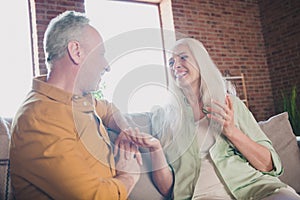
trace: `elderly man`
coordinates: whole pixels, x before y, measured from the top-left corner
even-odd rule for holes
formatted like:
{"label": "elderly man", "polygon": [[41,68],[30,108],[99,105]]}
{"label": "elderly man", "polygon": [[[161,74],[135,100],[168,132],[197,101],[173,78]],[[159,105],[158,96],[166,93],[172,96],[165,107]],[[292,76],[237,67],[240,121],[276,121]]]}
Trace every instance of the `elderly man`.
{"label": "elderly man", "polygon": [[102,38],[95,28],[90,25],[87,17],[80,13],[72,11],[67,11],[52,20],[45,33],[44,40],[44,46],[47,64],[49,71],[48,75],[34,78],[32,88],[25,101],[17,113],[12,126],[11,167],[12,183],[16,199],[126,199],[139,178],[139,165],[134,157],[125,159],[124,151],[120,151],[120,158],[115,167],[114,156],[105,126],[120,132],[128,126],[126,122],[116,107],[106,101],[95,100],[91,92],[96,90],[105,71],[109,71],[109,67],[104,55],[105,51]]}

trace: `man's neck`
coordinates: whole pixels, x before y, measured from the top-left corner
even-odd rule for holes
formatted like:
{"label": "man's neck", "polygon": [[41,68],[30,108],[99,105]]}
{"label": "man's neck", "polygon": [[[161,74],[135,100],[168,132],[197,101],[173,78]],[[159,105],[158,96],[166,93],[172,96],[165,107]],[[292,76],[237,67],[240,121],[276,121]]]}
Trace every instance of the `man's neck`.
{"label": "man's neck", "polygon": [[53,85],[54,86],[70,93],[76,94],[80,94],[81,96],[81,92],[77,91],[75,87],[75,81],[77,72],[73,70],[74,71],[70,70],[67,69],[72,67],[60,66],[55,66],[48,75],[47,77],[47,81],[46,82]]}

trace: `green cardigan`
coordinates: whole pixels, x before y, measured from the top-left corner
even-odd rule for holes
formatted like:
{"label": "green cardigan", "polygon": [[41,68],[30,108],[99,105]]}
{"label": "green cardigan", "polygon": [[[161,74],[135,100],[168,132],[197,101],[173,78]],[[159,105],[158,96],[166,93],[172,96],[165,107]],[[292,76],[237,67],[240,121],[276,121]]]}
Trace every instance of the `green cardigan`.
{"label": "green cardigan", "polygon": [[[220,180],[224,182],[228,190],[237,200],[248,199],[261,199],[271,194],[277,189],[287,186],[277,178],[283,171],[280,159],[272,146],[271,142],[260,128],[252,114],[241,100],[235,96],[231,96],[234,109],[235,124],[239,129],[253,140],[262,145],[266,146],[270,151],[272,156],[274,167],[272,171],[266,173],[259,171],[252,167],[240,152],[221,134],[217,136],[215,144],[211,148],[209,152],[217,171]],[[195,124],[192,109],[187,103],[186,108],[182,109],[185,117],[180,124],[165,126],[166,122],[165,115],[165,110],[161,109],[154,111],[152,120],[153,134],[160,139],[167,159],[169,163],[173,168],[175,175],[175,181],[173,191],[174,199],[191,199],[193,195],[194,189],[199,176],[201,162],[199,158],[197,141],[195,138]],[[177,126],[175,132],[170,132],[170,126]]]}

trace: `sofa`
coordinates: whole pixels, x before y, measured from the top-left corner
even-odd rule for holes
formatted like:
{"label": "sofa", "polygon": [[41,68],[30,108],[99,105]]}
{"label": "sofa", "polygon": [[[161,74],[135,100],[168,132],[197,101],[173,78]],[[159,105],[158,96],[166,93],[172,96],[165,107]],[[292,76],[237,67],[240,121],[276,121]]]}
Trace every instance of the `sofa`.
{"label": "sofa", "polygon": [[[280,179],[295,189],[299,194],[300,192],[300,137],[296,137],[292,130],[291,126],[288,119],[288,114],[284,112],[271,117],[265,121],[260,121],[259,124],[262,129],[271,140],[282,161],[284,172]],[[13,198],[9,172],[10,166],[9,158],[10,130],[11,119],[5,119],[0,117],[0,199],[11,199]],[[146,200],[157,200],[164,199],[160,194],[153,184],[151,178],[151,160],[147,149],[140,148],[142,154],[143,162],[144,163],[141,170],[141,177],[136,186],[130,195],[131,200],[141,199]],[[151,113],[134,113],[125,115],[131,126],[138,127],[145,132],[151,133]],[[114,141],[117,135],[114,131],[108,130],[112,141]]]}

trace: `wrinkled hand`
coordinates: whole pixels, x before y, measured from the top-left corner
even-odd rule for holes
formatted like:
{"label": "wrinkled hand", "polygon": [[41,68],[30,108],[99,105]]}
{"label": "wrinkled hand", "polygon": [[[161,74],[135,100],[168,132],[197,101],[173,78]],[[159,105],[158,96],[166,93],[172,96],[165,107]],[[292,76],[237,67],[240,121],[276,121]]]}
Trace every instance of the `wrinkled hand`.
{"label": "wrinkled hand", "polygon": [[142,159],[141,154],[138,150],[137,148],[128,137],[126,132],[122,130],[115,141],[114,151],[114,155],[115,157],[118,153],[122,142],[123,148],[125,148],[125,158],[128,159],[134,152],[134,155],[136,158],[139,164],[142,165]]}
{"label": "wrinkled hand", "polygon": [[133,144],[126,142],[128,141],[120,141],[119,150],[119,160],[117,161],[116,168],[116,174],[119,179],[123,180],[123,182],[128,189],[129,194],[130,192],[139,179],[140,177],[140,165],[137,160],[135,154],[136,156],[136,151],[138,151],[136,145],[131,145]]}
{"label": "wrinkled hand", "polygon": [[236,127],[235,128],[234,117],[234,112],[232,102],[229,96],[227,94],[225,100],[225,105],[217,101],[212,100],[214,101],[211,103],[213,103],[222,109],[214,109],[210,107],[207,107],[206,109],[209,113],[208,112],[207,117],[219,122],[221,124],[223,124],[223,128],[222,132],[226,137],[230,136],[230,135]]}
{"label": "wrinkled hand", "polygon": [[136,145],[131,144],[133,143],[129,143],[126,141],[121,141],[120,144],[119,155],[119,159],[116,164],[117,174],[118,175],[126,173],[134,174],[138,175],[137,178],[138,179],[140,172],[140,166],[136,158],[136,152],[138,151]]}
{"label": "wrinkled hand", "polygon": [[118,154],[120,146],[121,141],[126,141],[127,139],[126,133],[123,131],[121,131],[116,139],[114,143],[115,143],[114,152],[114,156],[116,156]]}

